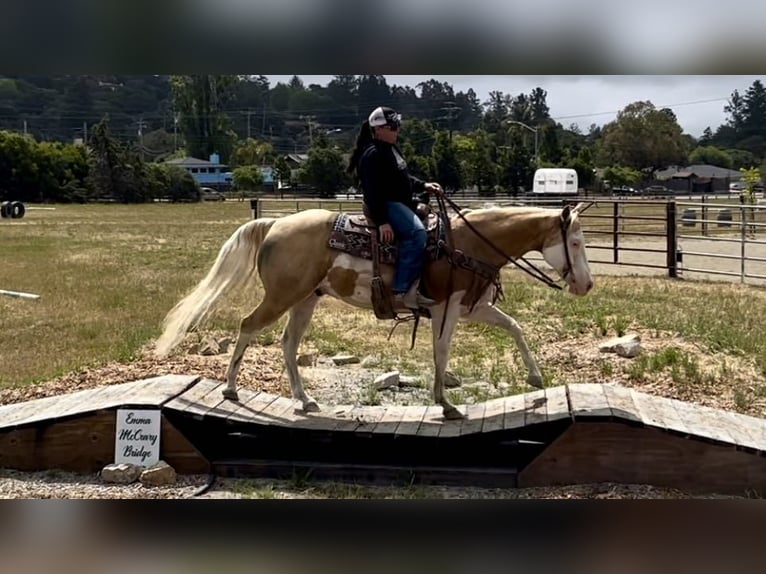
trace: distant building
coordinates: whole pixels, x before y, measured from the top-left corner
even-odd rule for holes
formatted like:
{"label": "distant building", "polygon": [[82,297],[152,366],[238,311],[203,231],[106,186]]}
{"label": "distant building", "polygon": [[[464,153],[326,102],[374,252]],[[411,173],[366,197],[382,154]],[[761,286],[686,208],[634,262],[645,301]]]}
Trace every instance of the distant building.
{"label": "distant building", "polygon": [[[211,187],[217,189],[230,189],[233,185],[233,176],[231,171],[228,166],[219,162],[219,156],[216,154],[211,154],[209,161],[199,159],[191,157],[169,160],[164,163],[170,165],[175,165],[184,169],[191,174],[200,186]],[[270,187],[274,185],[274,172],[272,166],[261,166],[261,172],[263,176],[263,187]]]}
{"label": "distant building", "polygon": [[211,154],[209,161],[190,157],[168,160],[164,164],[177,166],[189,172],[195,180],[200,186],[204,186],[216,188],[230,188],[233,184],[232,172],[228,168],[228,166],[220,163],[218,154]]}

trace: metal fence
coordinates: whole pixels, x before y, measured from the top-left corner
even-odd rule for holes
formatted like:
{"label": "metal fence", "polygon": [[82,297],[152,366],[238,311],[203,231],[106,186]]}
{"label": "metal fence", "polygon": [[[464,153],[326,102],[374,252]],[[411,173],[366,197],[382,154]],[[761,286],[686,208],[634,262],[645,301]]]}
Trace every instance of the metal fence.
{"label": "metal fence", "polygon": [[[703,196],[696,200],[587,198],[595,204],[581,216],[591,263],[666,274],[670,277],[726,277],[744,283],[763,283],[766,279],[766,203],[751,205],[730,196]],[[361,211],[361,200],[323,199],[251,199],[252,217],[278,217],[312,208],[322,208],[337,211]],[[478,208],[487,206],[526,205],[557,207],[565,203],[574,203],[583,198],[549,199],[538,198],[498,199],[457,199],[459,207]],[[535,253],[527,258],[542,262],[542,257]]]}

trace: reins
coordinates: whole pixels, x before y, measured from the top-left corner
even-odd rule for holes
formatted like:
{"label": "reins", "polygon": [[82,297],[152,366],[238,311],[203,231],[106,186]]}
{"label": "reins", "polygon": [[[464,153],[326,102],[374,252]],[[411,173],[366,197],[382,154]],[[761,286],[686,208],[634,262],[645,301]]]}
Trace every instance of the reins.
{"label": "reins", "polygon": [[[456,213],[474,233],[502,257],[513,264],[526,273],[550,287],[562,291],[562,287],[551,277],[528,261],[523,257],[515,258],[510,256],[499,248],[476,229],[465,217],[461,212],[461,208],[444,194],[440,194],[436,196],[439,207],[445,217],[448,231],[448,240],[450,249],[455,249],[452,244],[451,229],[449,225],[449,219],[446,214],[446,208],[445,203],[450,205]],[[566,238],[566,234],[569,222],[561,220],[561,225],[567,262],[567,268],[562,276],[565,278],[570,273],[572,268]],[[518,263],[517,259],[521,261],[532,269],[527,269]]]}

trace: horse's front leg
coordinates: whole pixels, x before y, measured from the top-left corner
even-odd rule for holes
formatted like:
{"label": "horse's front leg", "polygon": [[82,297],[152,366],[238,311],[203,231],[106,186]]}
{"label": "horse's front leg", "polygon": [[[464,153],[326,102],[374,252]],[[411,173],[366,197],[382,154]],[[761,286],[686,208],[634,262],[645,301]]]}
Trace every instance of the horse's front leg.
{"label": "horse's front leg", "polygon": [[528,374],[527,383],[536,388],[543,388],[543,379],[538,366],[528,347],[521,328],[517,321],[493,305],[487,303],[477,305],[473,310],[466,318],[467,321],[473,321],[501,327],[511,333],[519,349],[524,363],[528,370]]}
{"label": "horse's front leg", "polygon": [[[431,308],[434,364],[434,373],[433,394],[434,402],[442,406],[444,417],[448,419],[458,419],[463,418],[463,414],[451,403],[445,394],[444,376],[448,365],[451,342],[461,311],[460,300],[464,294],[460,292],[452,295],[448,305],[442,303]],[[442,322],[445,324],[442,333]]]}

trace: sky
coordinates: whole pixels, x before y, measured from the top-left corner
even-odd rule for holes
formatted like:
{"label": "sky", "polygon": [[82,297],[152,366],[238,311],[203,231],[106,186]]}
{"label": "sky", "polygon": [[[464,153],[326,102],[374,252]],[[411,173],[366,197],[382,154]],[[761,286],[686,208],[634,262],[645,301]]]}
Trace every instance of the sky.
{"label": "sky", "polygon": [[[566,127],[575,122],[584,132],[592,124],[602,125],[616,118],[616,113],[632,102],[649,100],[657,107],[668,107],[673,109],[683,130],[694,137],[700,137],[707,126],[714,130],[728,119],[724,108],[734,89],[743,94],[757,78],[766,84],[766,76],[730,75],[594,75],[588,76],[570,75],[520,76],[498,75],[386,75],[388,85],[410,86],[420,93],[416,86],[420,82],[432,79],[451,84],[455,92],[473,90],[483,103],[492,90],[512,95],[531,92],[536,86],[546,90],[551,116]],[[297,74],[307,86],[312,83],[327,85],[333,75],[307,75]],[[272,87],[278,82],[288,82],[293,75],[267,75]]]}

